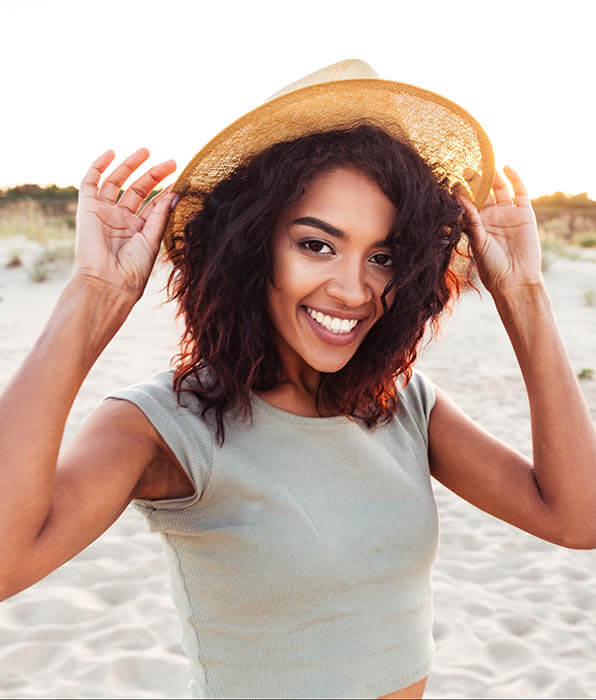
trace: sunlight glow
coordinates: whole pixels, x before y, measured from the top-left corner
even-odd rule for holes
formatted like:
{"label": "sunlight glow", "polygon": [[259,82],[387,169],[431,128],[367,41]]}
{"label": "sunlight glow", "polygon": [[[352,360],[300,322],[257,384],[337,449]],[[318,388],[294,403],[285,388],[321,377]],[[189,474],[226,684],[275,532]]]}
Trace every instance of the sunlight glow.
{"label": "sunlight glow", "polygon": [[425,87],[458,102],[481,122],[493,143],[498,167],[509,164],[521,173],[532,196],[561,190],[570,193],[587,192],[596,199],[594,119],[592,30],[596,17],[596,3],[569,0],[565,3],[503,1],[496,7],[475,2],[423,2],[416,5],[369,0],[363,13],[361,3],[303,1],[299,7],[270,2],[219,4],[174,0],[167,5],[153,0],[104,1],[100,5],[57,0],[51,3],[23,0],[4,7],[4,33],[0,56],[3,67],[3,126],[0,138],[0,188],[25,183],[77,185],[92,160],[111,146],[120,159],[145,144],[152,152],[151,163],[175,157],[179,173],[196,151],[225,126],[288,83],[327,64],[349,57],[360,57],[371,63],[382,77]]}

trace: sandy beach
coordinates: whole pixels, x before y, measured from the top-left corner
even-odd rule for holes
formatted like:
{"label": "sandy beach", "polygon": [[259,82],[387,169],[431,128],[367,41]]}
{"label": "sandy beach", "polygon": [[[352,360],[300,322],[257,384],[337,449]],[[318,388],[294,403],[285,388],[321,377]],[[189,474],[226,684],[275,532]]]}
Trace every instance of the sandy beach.
{"label": "sandy beach", "polygon": [[[441,545],[434,569],[435,628],[436,655],[425,698],[587,698],[596,696],[596,551],[568,550],[537,539],[474,508],[435,482],[434,487],[440,517]],[[0,696],[29,698],[188,697],[189,670],[180,644],[178,620],[169,595],[169,585],[159,536],[150,533],[141,516],[131,508],[102,536],[78,556],[40,582],[0,605]],[[489,294],[466,293],[437,341],[426,349],[417,364],[478,423],[525,454],[531,456],[529,410],[520,371]],[[74,403],[65,432],[65,443],[100,400],[112,390],[146,378],[167,367],[178,337],[171,306],[161,306],[165,269],[159,267],[151,278],[144,296],[92,370]],[[574,371],[593,368],[595,377],[579,382],[596,421],[596,305],[586,304],[586,290],[596,289],[596,262],[556,258],[545,278]],[[23,266],[0,269],[0,387],[4,387],[42,328],[67,278],[67,268],[53,273],[45,282],[31,283]]]}

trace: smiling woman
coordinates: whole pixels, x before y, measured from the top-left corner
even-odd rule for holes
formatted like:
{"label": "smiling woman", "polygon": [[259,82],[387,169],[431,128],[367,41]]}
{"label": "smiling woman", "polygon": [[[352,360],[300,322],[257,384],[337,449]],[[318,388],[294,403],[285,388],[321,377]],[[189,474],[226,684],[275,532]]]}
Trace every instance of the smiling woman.
{"label": "smiling woman", "polygon": [[[278,405],[284,392],[298,393],[304,415],[357,415],[369,425],[391,418],[397,407],[396,375],[409,376],[427,322],[437,331],[441,314],[469,280],[472,265],[455,250],[462,234],[462,205],[442,178],[408,145],[400,142],[378,127],[361,120],[352,128],[319,132],[271,146],[245,163],[203,196],[201,212],[186,224],[184,248],[172,250],[171,295],[185,321],[185,338],[174,378],[177,389],[192,375],[193,390],[207,411],[214,409],[218,422],[218,438],[224,439],[223,414],[234,407],[250,413],[251,392],[256,391]],[[352,320],[359,321],[352,329],[344,327]]]}
{"label": "smiling woman", "polygon": [[[273,281],[268,290],[269,313],[283,343],[279,348],[285,350],[282,365],[294,368],[295,376],[286,380],[295,385],[310,385],[312,395],[316,393],[319,372],[332,373],[341,370],[351,358],[370,330],[383,314],[382,295],[392,276],[392,257],[382,246],[394,225],[397,209],[373,180],[356,170],[337,169],[320,174],[307,186],[305,194],[280,222],[273,235],[272,252]],[[390,307],[395,295],[391,290],[387,300]],[[315,371],[308,380],[303,374],[311,369]],[[317,229],[321,239],[310,239]],[[387,232],[380,242],[378,232]],[[351,234],[343,233],[339,227],[350,230]]]}
{"label": "smiling woman", "polygon": [[[572,548],[596,547],[596,434],[562,344],[542,278],[537,227],[525,188],[516,172],[506,169],[515,201],[500,174],[493,174],[492,154],[485,133],[459,106],[418,88],[380,80],[362,62],[346,61],[306,77],[223,131],[193,158],[174,186],[140,209],[142,202],[175,165],[168,161],[150,169],[117,198],[123,184],[149,155],[141,148],[100,181],[114,155],[109,151],[94,162],[80,186],[75,268],[41,336],[0,398],[0,486],[5,498],[0,515],[0,592],[5,599],[45,576],[93,542],[132,501],[164,542],[195,697],[422,697],[434,654],[431,573],[440,535],[431,475],[477,507],[546,540]],[[515,350],[526,386],[532,415],[533,462],[474,423],[414,363],[426,329],[437,329],[442,315],[469,280],[472,260],[492,297]],[[173,266],[167,289],[186,325],[173,368],[107,395],[64,451],[60,449],[65,420],[87,373],[142,294],[163,238]],[[462,259],[456,248],[465,229],[473,258]]]}

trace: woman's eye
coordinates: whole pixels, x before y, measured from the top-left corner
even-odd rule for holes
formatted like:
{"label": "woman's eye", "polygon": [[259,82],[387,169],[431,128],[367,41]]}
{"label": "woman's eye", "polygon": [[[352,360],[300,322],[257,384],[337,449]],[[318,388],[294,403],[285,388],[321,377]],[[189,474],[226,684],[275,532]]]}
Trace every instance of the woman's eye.
{"label": "woman's eye", "polygon": [[376,264],[385,267],[393,267],[393,259],[389,254],[381,253],[376,255],[371,258]]}
{"label": "woman's eye", "polygon": [[[312,252],[319,253],[325,253],[332,252],[329,245],[319,240],[314,239],[301,242],[301,245],[308,250]],[[323,250],[326,248],[327,250]]]}

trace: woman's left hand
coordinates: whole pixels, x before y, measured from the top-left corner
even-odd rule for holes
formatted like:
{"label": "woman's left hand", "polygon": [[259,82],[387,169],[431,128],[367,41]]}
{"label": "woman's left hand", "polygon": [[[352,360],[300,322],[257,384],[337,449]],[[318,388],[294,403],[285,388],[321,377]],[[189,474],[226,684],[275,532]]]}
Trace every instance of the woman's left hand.
{"label": "woman's left hand", "polygon": [[526,287],[544,284],[541,266],[541,249],[536,220],[526,189],[519,175],[507,165],[503,170],[513,187],[515,202],[511,197],[505,180],[499,172],[495,173],[492,189],[487,201],[479,211],[469,200],[460,195],[459,198],[466,211],[468,223],[465,231],[468,236],[481,281],[491,294],[500,293]]}

